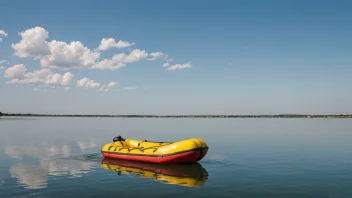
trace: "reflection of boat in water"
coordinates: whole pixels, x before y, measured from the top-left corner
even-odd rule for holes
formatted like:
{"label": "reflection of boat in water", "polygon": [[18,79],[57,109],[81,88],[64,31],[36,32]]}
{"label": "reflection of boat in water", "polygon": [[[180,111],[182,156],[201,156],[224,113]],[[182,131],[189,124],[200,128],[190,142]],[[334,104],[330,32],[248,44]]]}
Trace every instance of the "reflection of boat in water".
{"label": "reflection of boat in water", "polygon": [[108,170],[117,172],[120,174],[134,174],[138,175],[143,178],[152,178],[163,183],[171,184],[189,187],[197,187],[201,186],[206,183],[208,176],[208,172],[198,163],[193,164],[175,165],[168,165],[147,163],[141,162],[122,160],[107,158],[102,159],[102,167]]}
{"label": "reflection of boat in water", "polygon": [[114,142],[105,144],[102,149],[101,152],[104,157],[118,159],[144,162],[162,164],[175,164],[190,163],[194,163],[202,159],[206,155],[208,151],[208,147],[205,141],[201,139],[197,138],[193,138],[175,142],[156,142],[144,140],[145,141],[130,139],[124,139],[119,136],[113,139]]}

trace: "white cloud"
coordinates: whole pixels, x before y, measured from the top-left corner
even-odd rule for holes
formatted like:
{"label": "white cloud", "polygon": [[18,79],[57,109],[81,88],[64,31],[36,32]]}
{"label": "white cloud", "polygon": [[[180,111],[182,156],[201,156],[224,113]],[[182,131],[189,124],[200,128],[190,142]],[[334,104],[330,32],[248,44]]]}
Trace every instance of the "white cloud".
{"label": "white cloud", "polygon": [[103,91],[107,92],[109,90],[108,87],[112,87],[116,85],[118,83],[116,82],[111,82],[107,85],[103,85],[100,83],[93,80],[91,80],[87,78],[83,78],[77,81],[77,87],[80,88],[89,88],[96,89],[98,91]]}
{"label": "white cloud", "polygon": [[109,90],[108,87],[112,87],[116,85],[118,83],[116,82],[111,82],[107,85],[103,85],[97,90],[99,91],[103,91],[107,92]]}
{"label": "white cloud", "polygon": [[111,82],[107,85],[110,87],[112,87],[116,85],[118,83],[116,82]]}
{"label": "white cloud", "polygon": [[82,88],[82,87],[91,88],[98,88],[102,85],[99,83],[94,81],[87,78],[83,78],[77,81],[77,87]]}
{"label": "white cloud", "polygon": [[177,70],[189,68],[192,68],[192,66],[190,62],[183,64],[176,64],[168,67],[167,70]]}
{"label": "white cloud", "polygon": [[63,75],[57,74],[59,73],[54,73],[48,69],[36,70],[32,72],[27,72],[25,65],[21,64],[17,64],[5,70],[5,72],[4,76],[11,79],[12,80],[6,83],[23,83],[40,85],[61,86],[69,86],[72,79],[74,75],[69,72],[67,72]]}
{"label": "white cloud", "polygon": [[167,58],[167,62],[169,63],[174,61],[175,60],[171,58]]}
{"label": "white cloud", "polygon": [[107,69],[114,70],[119,69],[125,66],[129,63],[136,62],[140,61],[144,59],[148,56],[148,53],[144,50],[136,49],[131,52],[131,53],[127,55],[124,53],[120,53],[113,56],[112,59],[105,59],[97,63],[93,68],[102,69]]}
{"label": "white cloud", "polygon": [[24,75],[27,69],[26,69],[25,65],[21,64],[17,64],[19,65],[15,65],[9,68],[5,71],[5,77],[9,78],[18,79],[23,79],[24,77]]}
{"label": "white cloud", "polygon": [[156,60],[156,59],[164,56],[167,57],[167,55],[162,52],[153,52],[148,55],[151,57],[146,60]]}
{"label": "white cloud", "polygon": [[54,40],[48,43],[50,51],[50,55],[43,57],[40,61],[41,65],[45,68],[45,67],[50,68],[61,68],[65,69],[80,68],[91,68],[99,57],[101,55],[97,52],[93,52],[82,44],[82,43],[78,41],[74,41],[69,44],[59,41]]}
{"label": "white cloud", "polygon": [[125,87],[124,90],[134,90],[138,88],[134,86],[128,86],[130,87]]}
{"label": "white cloud", "polygon": [[7,63],[8,65],[8,61],[6,60],[0,60],[0,70],[6,69],[5,68],[5,67],[1,65]]}
{"label": "white cloud", "polygon": [[94,64],[93,68],[102,69],[107,69],[114,70],[119,69],[125,66],[127,64],[124,62],[126,58],[126,54],[125,53],[121,53],[113,56],[112,59],[105,59],[99,62],[95,65]]}
{"label": "white cloud", "polygon": [[[122,53],[116,54],[113,57],[100,60],[100,51],[104,51],[113,48],[124,48],[136,44],[120,40],[117,42],[112,38],[103,38],[98,48],[94,50],[92,50],[86,47],[79,41],[73,41],[69,43],[55,40],[48,41],[49,35],[48,31],[41,27],[34,27],[18,34],[23,38],[17,43],[12,44],[12,48],[14,49],[14,55],[23,58],[32,58],[39,61],[42,68],[51,68],[67,70],[72,69],[89,69],[116,70],[126,66],[128,64],[144,60],[155,60],[158,58],[164,57],[167,63],[163,67],[169,67],[172,60],[168,55],[163,52],[159,51],[148,54],[146,50],[136,49],[132,50],[129,54]],[[171,70],[189,68],[190,64],[184,64],[182,65],[178,64],[167,68]]]}
{"label": "white cloud", "polygon": [[104,91],[106,92],[110,89],[106,88],[107,86],[108,85],[104,85],[102,86],[97,90],[100,91]]}
{"label": "white cloud", "polygon": [[8,37],[8,32],[7,34],[4,30],[0,30],[0,35],[2,35],[6,37],[7,35]]}
{"label": "white cloud", "polygon": [[166,55],[167,59],[166,58],[166,63],[163,64],[163,67],[167,67],[170,66],[170,62],[173,62],[175,60],[171,58],[170,59],[168,55]]}
{"label": "white cloud", "polygon": [[23,32],[19,33],[22,38],[20,42],[12,45],[12,47],[15,51],[14,55],[22,58],[29,57],[40,60],[41,66],[45,68],[60,68],[64,69],[81,68],[91,68],[99,57],[101,53],[92,51],[86,47],[79,41],[72,41],[69,45],[65,42],[53,40],[49,42],[47,40],[49,34],[44,28],[40,27],[34,27],[36,28],[29,29]]}
{"label": "white cloud", "polygon": [[[21,64],[12,66],[4,71],[4,77],[11,79],[6,83],[10,84],[19,83],[27,84],[35,87],[32,89],[35,91],[39,90],[40,87],[45,86],[49,86],[52,88],[61,87],[66,91],[71,90],[71,82],[74,75],[69,72],[64,73],[66,74],[61,75],[57,73],[54,73],[48,69],[36,70],[32,72],[27,72],[25,65]],[[91,88],[96,89],[99,91],[108,91],[107,87],[111,87],[115,86],[118,82],[111,82],[107,85],[103,85],[100,83],[90,79],[86,78],[82,78],[75,83],[78,88]]]}
{"label": "white cloud", "polygon": [[98,48],[97,49],[97,50],[104,51],[105,51],[111,48],[123,48],[131,46],[135,44],[136,43],[132,43],[125,41],[119,40],[117,43],[114,38],[103,38],[101,41],[101,42]]}
{"label": "white cloud", "polygon": [[6,60],[0,60],[0,65],[3,64],[7,63],[8,65],[8,61]]}
{"label": "white cloud", "polygon": [[36,59],[41,58],[47,55],[50,55],[50,50],[48,44],[46,40],[48,37],[48,32],[43,28],[39,27],[35,27],[19,33],[19,34],[22,38],[20,42],[15,44],[12,44],[12,47],[15,51],[14,55],[15,55],[22,58],[28,57],[32,57]]}
{"label": "white cloud", "polygon": [[128,63],[135,62],[145,59],[148,55],[145,50],[136,49],[134,50],[126,57],[125,62]]}
{"label": "white cloud", "polygon": [[[2,36],[7,37],[8,35],[4,30],[0,30],[0,36]],[[0,38],[0,42],[4,41],[3,40],[3,38]]]}
{"label": "white cloud", "polygon": [[104,91],[106,86],[104,85],[102,86],[97,90],[100,91]]}

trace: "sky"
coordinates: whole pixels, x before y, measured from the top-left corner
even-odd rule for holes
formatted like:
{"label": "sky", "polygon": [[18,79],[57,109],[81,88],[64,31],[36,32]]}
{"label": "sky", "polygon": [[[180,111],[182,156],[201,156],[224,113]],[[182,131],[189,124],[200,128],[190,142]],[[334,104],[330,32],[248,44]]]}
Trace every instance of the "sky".
{"label": "sky", "polygon": [[295,113],[314,114],[352,114],[352,1],[301,0],[195,1],[65,1],[26,1],[10,0],[1,2],[0,11],[0,112],[14,113],[102,114],[267,114]]}

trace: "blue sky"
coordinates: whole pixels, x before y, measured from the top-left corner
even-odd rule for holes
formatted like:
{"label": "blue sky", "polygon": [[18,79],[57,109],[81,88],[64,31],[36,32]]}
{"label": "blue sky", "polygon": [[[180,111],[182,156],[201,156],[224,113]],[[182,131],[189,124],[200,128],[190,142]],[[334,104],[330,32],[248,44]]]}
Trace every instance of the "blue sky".
{"label": "blue sky", "polygon": [[22,1],[3,1],[0,8],[0,55],[1,66],[0,75],[0,112],[61,113],[144,114],[229,114],[332,113],[336,114],[352,112],[352,22],[352,3],[348,1],[168,1],[76,1],[35,1],[30,2]]}

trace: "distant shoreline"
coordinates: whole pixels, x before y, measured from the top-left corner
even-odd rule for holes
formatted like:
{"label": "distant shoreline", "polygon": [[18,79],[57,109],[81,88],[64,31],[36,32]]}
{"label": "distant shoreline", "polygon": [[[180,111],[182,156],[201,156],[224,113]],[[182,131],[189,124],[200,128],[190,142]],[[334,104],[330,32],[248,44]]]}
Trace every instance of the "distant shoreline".
{"label": "distant shoreline", "polygon": [[5,117],[40,117],[96,117],[129,118],[352,118],[352,114],[329,115],[318,115],[298,114],[289,114],[267,115],[88,115],[66,114],[32,114],[28,113],[28,114],[6,113],[3,113],[2,116]]}

